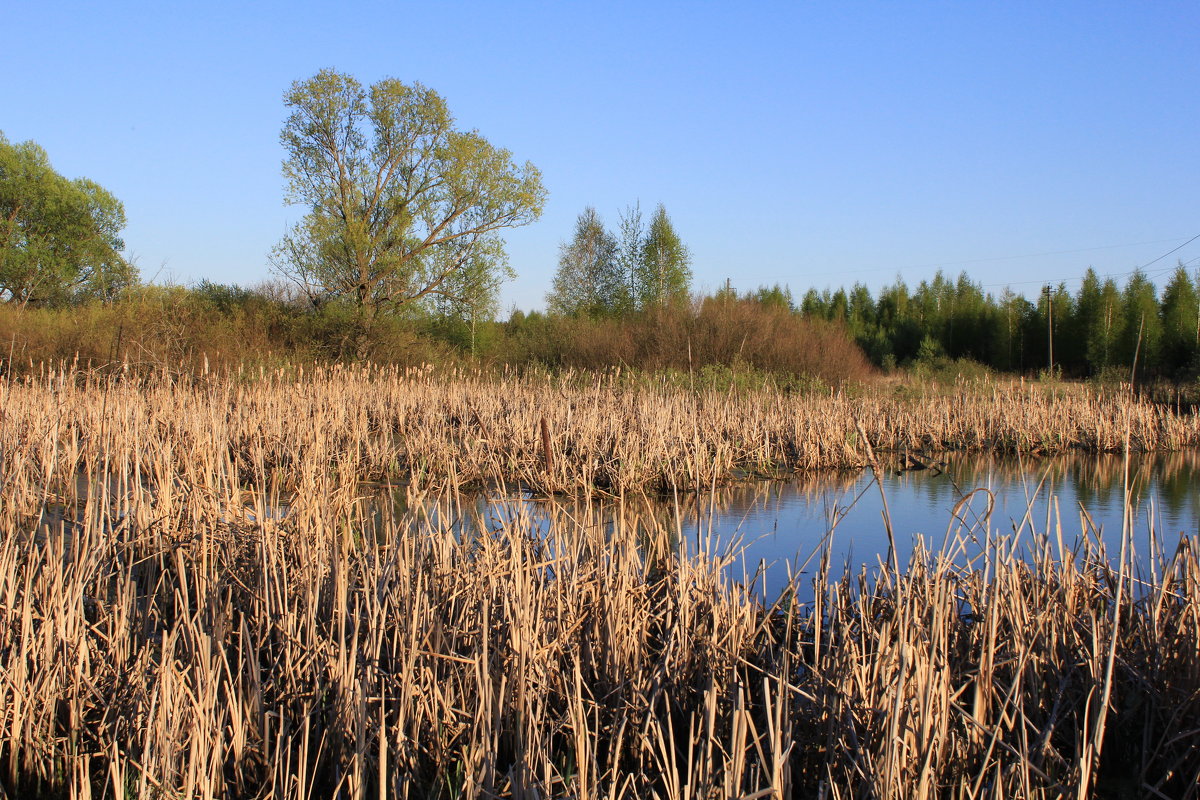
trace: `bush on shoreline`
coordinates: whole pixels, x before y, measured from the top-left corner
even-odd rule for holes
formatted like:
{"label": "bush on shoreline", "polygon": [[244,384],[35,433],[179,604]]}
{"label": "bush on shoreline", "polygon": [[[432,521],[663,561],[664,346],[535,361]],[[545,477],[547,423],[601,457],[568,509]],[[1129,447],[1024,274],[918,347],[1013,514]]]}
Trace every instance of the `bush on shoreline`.
{"label": "bush on shoreline", "polygon": [[[669,308],[619,319],[516,314],[507,322],[479,322],[473,328],[464,322],[427,315],[381,317],[373,323],[365,350],[371,363],[400,366],[486,364],[559,369],[695,370],[715,366],[773,374],[787,380],[806,378],[837,384],[869,378],[875,371],[840,325],[802,318],[788,311],[748,299],[708,299],[694,308]],[[343,363],[355,361],[359,342],[358,317],[345,305],[327,302],[316,309],[277,283],[253,290],[203,283],[196,288],[145,286],[127,291],[118,301],[59,308],[17,308],[0,304],[0,357],[17,370],[39,363],[72,362],[95,366],[122,364],[193,371],[291,363]]]}

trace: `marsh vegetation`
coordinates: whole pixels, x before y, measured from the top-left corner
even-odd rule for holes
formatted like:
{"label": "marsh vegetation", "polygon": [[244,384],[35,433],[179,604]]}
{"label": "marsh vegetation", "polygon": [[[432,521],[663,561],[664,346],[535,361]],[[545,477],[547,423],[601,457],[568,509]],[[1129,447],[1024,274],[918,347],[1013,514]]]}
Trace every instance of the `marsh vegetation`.
{"label": "marsh vegetation", "polygon": [[[1038,528],[1006,537],[991,520],[986,492],[965,500],[954,536],[883,555],[873,570],[834,570],[831,549],[816,547],[812,570],[764,598],[730,575],[739,554],[711,539],[685,548],[679,514],[646,514],[643,497],[713,492],[740,477],[842,469],[952,449],[1034,452],[1184,449],[1200,443],[1196,416],[1078,386],[987,383],[914,394],[882,384],[860,393],[585,373],[520,375],[345,367],[189,375],[86,372],[63,367],[0,380],[0,786],[10,796],[87,797],[990,797],[1131,796],[1197,797],[1200,760],[1200,541],[1149,531],[1160,549],[1132,557],[1132,523],[1115,552],[1096,537]],[[479,511],[463,499],[466,488],[502,482],[534,492],[608,497],[603,518],[587,502],[551,508],[549,525],[518,514],[474,526],[487,534],[467,536],[456,520]],[[403,504],[369,504],[366,481],[402,482]]]}

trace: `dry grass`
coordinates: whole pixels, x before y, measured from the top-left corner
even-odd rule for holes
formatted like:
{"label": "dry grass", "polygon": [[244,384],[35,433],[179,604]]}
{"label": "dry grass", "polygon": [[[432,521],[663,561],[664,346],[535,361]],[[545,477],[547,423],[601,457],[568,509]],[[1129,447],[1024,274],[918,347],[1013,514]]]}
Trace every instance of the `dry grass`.
{"label": "dry grass", "polygon": [[[864,462],[846,422],[857,416],[872,439],[892,447],[965,435],[970,419],[987,428],[970,442],[1000,441],[1023,418],[1072,442],[1109,443],[1108,401],[1074,397],[1067,409],[1031,394],[997,392],[990,422],[976,409],[929,401],[922,414],[886,400],[684,394],[575,382],[542,385],[392,372],[331,371],[301,378],[113,381],[64,373],[4,386],[0,435],[0,787],[7,796],[136,797],[923,797],[1197,796],[1200,773],[1200,541],[1187,537],[1175,553],[1107,554],[1091,535],[1072,553],[1046,531],[1013,539],[993,534],[981,495],[958,511],[965,523],[934,553],[918,547],[902,572],[883,561],[871,575],[816,575],[816,602],[800,604],[786,591],[768,608],[725,578],[729,552],[683,556],[681,516],[652,512],[635,487],[714,481],[740,466],[781,460],[790,434],[795,466]],[[561,506],[547,529],[523,519],[476,519],[474,536],[461,523],[482,514],[458,492],[464,482],[501,476],[559,487],[601,484],[600,474],[627,493],[610,514],[586,503]],[[1125,427],[1145,445],[1194,442],[1194,422],[1127,405]],[[363,501],[360,477],[414,470],[403,506],[381,508]],[[538,427],[546,418],[556,473],[547,476]],[[982,557],[966,559],[972,539],[986,540]]]}
{"label": "dry grass", "polygon": [[967,388],[957,394],[898,398],[881,393],[785,393],[769,384],[747,391],[693,390],[651,380],[625,381],[616,375],[568,374],[560,377],[437,373],[429,369],[334,368],[191,378],[160,373],[135,379],[63,370],[5,383],[1,389],[10,454],[32,473],[29,485],[41,485],[46,469],[70,486],[75,471],[94,472],[100,456],[129,468],[119,474],[194,494],[255,483],[286,492],[355,491],[360,480],[399,480],[425,487],[483,483],[497,478],[545,491],[696,490],[746,474],[773,475],[806,470],[860,468],[868,462],[861,430],[880,453],[986,450],[1040,454],[1073,450],[1120,452],[1128,429],[1133,450],[1172,450],[1200,446],[1200,417],[1118,396],[1101,396],[1079,386],[1053,392],[1016,383]]}

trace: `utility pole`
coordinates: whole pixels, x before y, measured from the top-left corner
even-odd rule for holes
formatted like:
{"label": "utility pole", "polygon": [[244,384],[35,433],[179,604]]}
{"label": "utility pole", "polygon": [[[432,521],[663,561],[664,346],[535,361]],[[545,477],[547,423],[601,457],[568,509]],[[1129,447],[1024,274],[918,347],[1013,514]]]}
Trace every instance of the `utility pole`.
{"label": "utility pole", "polygon": [[1047,304],[1048,338],[1048,368],[1051,375],[1053,374],[1053,367],[1054,363],[1053,354],[1052,295],[1050,285],[1045,285],[1043,289]]}

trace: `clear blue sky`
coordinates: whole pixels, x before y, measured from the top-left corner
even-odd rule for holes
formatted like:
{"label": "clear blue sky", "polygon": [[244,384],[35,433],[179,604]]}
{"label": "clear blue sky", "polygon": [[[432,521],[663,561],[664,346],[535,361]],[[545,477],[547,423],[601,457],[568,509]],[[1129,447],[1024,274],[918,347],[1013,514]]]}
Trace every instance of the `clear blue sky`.
{"label": "clear blue sky", "polygon": [[[795,291],[863,282],[874,290],[900,275],[912,286],[939,269],[1032,294],[1043,279],[1075,281],[1090,264],[1101,273],[1126,273],[1200,233],[1200,6],[1191,2],[699,3],[366,3],[356,2],[58,3],[8,2],[0,35],[0,128],[11,141],[36,140],[62,174],[94,178],[124,202],[129,221],[124,237],[145,278],[253,284],[270,277],[265,255],[301,210],[283,206],[279,140],[285,88],[327,66],[352,73],[366,84],[387,76],[424,83],[442,93],[459,122],[542,169],[550,200],[540,221],[506,235],[517,279],[504,287],[503,307],[540,308],[556,265],[557,250],[582,208],[593,204],[614,228],[621,208],[637,200],[646,212],[662,201],[693,254],[696,289],[714,289],[730,278],[738,289],[783,282]],[[1200,240],[1153,266],[1152,275],[1181,260],[1200,265]]]}

